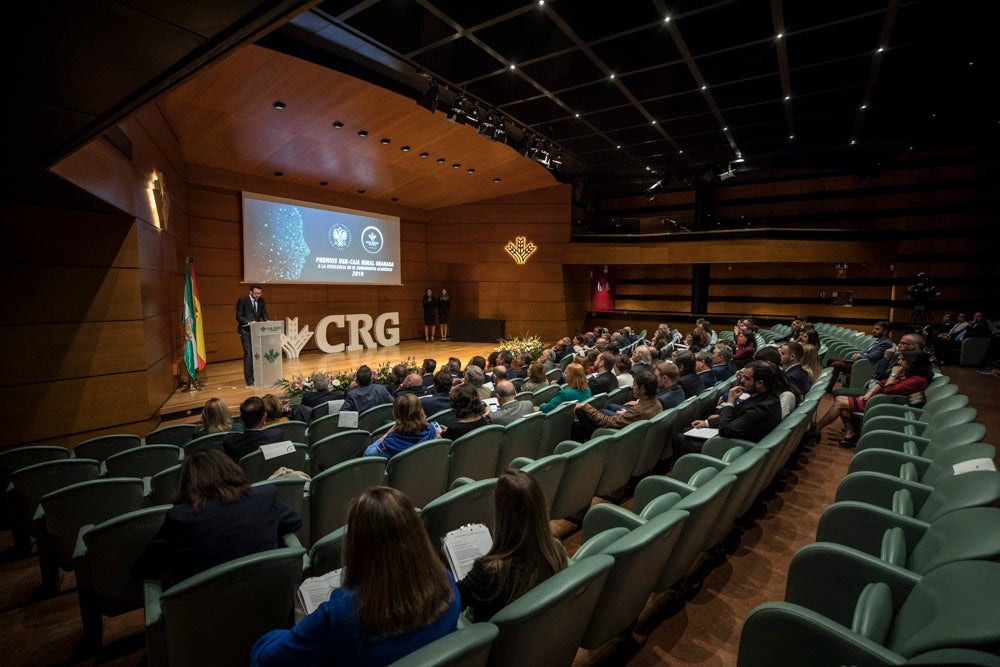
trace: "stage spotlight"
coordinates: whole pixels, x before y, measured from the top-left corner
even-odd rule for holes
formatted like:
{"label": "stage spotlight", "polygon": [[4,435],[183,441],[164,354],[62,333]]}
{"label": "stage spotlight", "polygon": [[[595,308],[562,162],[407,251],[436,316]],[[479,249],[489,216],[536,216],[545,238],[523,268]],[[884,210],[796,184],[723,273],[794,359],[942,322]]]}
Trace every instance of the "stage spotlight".
{"label": "stage spotlight", "polygon": [[439,91],[437,83],[432,80],[428,90],[419,97],[417,101],[420,106],[427,109],[432,113],[436,112],[439,102]]}
{"label": "stage spotlight", "polygon": [[464,108],[465,101],[464,97],[457,97],[448,111],[446,115],[446,120],[457,123],[462,124],[466,123],[466,118]]}

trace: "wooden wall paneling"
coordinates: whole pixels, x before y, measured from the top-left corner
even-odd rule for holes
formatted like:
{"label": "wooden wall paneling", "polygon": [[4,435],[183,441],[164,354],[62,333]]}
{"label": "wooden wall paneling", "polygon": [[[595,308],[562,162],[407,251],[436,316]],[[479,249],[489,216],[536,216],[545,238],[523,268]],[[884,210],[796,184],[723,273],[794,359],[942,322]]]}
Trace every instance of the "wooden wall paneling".
{"label": "wooden wall paneling", "polygon": [[195,262],[196,274],[199,280],[199,293],[202,277],[217,276],[229,276],[240,275],[240,270],[242,263],[242,255],[239,249],[230,249],[210,248],[193,246],[190,249],[190,255]]}
{"label": "wooden wall paneling", "polygon": [[85,145],[52,167],[51,171],[131,216],[150,220],[148,198],[144,200],[138,193],[136,173],[132,164],[107,140],[102,137],[98,137]]}
{"label": "wooden wall paneling", "polygon": [[[0,276],[6,285],[24,285],[26,291],[13,293],[8,312],[11,321],[29,323],[78,321],[82,322],[139,319],[142,315],[138,270],[132,269],[64,266],[34,273],[29,283],[24,284],[24,268],[5,264],[0,270]],[[39,308],[39,299],[44,299],[45,307]]]}
{"label": "wooden wall paneling", "polygon": [[[164,359],[173,359],[175,354],[180,360],[182,347],[176,344],[173,338],[174,331],[173,322],[180,319],[179,311],[171,311],[163,314],[145,318],[142,322],[142,340],[144,344],[144,368],[148,368]],[[170,390],[174,389],[171,385]]]}
{"label": "wooden wall paneling", "polygon": [[[0,209],[4,220],[12,223],[13,242],[0,244],[0,262],[28,267],[81,266],[122,268],[139,266],[139,260],[134,219],[124,215],[108,215],[86,212],[3,205]],[[25,275],[33,275],[51,269],[25,268]],[[36,249],[44,248],[46,252],[25,252],[26,248]]]}
{"label": "wooden wall paneling", "polygon": [[242,250],[242,228],[239,222],[225,221],[208,218],[192,217],[190,221],[190,246],[206,249],[219,249]]}
{"label": "wooden wall paneling", "polygon": [[239,223],[241,219],[241,199],[238,192],[214,189],[197,185],[189,185],[189,212],[193,217]]}

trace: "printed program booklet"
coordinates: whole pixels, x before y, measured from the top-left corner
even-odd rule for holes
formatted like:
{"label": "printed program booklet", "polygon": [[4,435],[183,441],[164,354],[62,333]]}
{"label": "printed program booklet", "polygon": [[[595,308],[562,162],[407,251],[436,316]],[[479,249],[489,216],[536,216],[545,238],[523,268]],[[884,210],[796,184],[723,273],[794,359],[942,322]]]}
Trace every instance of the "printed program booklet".
{"label": "printed program booklet", "polygon": [[492,546],[492,538],[489,530],[484,524],[468,524],[460,528],[449,532],[442,539],[444,549],[447,561],[454,575],[456,581],[462,580],[472,568],[474,561],[489,552]]}

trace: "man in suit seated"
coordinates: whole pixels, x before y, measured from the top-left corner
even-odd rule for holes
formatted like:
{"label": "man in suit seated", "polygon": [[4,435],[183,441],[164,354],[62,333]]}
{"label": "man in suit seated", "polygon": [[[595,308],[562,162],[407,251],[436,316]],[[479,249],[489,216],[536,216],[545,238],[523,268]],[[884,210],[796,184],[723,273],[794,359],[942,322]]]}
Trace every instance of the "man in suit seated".
{"label": "man in suit seated", "polygon": [[707,388],[713,386],[717,381],[714,371],[712,370],[713,356],[713,352],[708,349],[703,349],[695,354],[695,373],[702,379],[703,385]]}
{"label": "man in suit seated", "polygon": [[609,352],[602,352],[598,357],[595,363],[595,375],[588,379],[588,384],[592,395],[596,395],[600,393],[610,393],[619,387],[617,378],[613,372],[615,356]]}
{"label": "man in suit seated", "polygon": [[242,457],[256,451],[263,445],[277,443],[285,439],[280,427],[263,429],[266,413],[263,401],[260,397],[252,396],[242,402],[240,406],[240,413],[245,429],[242,433],[229,433],[223,440],[223,447],[226,454],[238,463]]}
{"label": "man in suit seated", "polygon": [[423,360],[422,371],[422,385],[424,390],[424,394],[429,394],[434,392],[434,377],[437,364],[436,360],[428,358]]}
{"label": "man in suit seated", "polygon": [[374,406],[393,402],[393,398],[386,387],[380,384],[372,382],[372,370],[366,365],[362,365],[358,370],[350,388],[348,389],[342,411],[354,411],[361,413]]}
{"label": "man in suit seated", "polygon": [[533,402],[526,400],[517,400],[515,386],[508,380],[500,380],[496,386],[496,395],[499,405],[498,410],[487,415],[490,422],[494,424],[506,425],[521,417],[533,414],[534,410]]}
{"label": "man in suit seated", "polygon": [[694,354],[688,351],[676,353],[674,361],[679,371],[679,383],[683,390],[685,399],[696,395],[706,388],[702,380],[695,371],[695,358]]}
{"label": "man in suit seated", "polygon": [[802,345],[796,341],[788,341],[780,346],[779,350],[781,365],[789,379],[793,381],[798,387],[803,396],[807,393],[811,386],[811,381],[806,371],[802,367],[800,362],[803,350]]}
{"label": "man in suit seated", "polygon": [[[774,390],[774,370],[767,362],[754,360],[737,372],[737,382],[729,390],[725,402],[719,406],[719,413],[703,420],[693,420],[691,428],[717,428],[722,437],[758,442],[781,422],[781,406],[777,395]],[[674,440],[674,460],[687,453],[701,451],[703,440],[685,436],[682,432]],[[745,393],[750,395],[745,400],[737,401]]]}
{"label": "man in suit seated", "polygon": [[317,372],[312,377],[314,390],[310,391],[304,392],[302,396],[302,405],[313,408],[329,401],[344,399],[344,393],[339,390],[330,390],[328,377],[325,373]]}
{"label": "man in suit seated", "polygon": [[715,376],[715,380],[713,384],[729,378],[733,373],[731,362],[732,358],[732,349],[721,341],[714,347],[712,354],[712,371]]}
{"label": "man in suit seated", "polygon": [[421,403],[427,416],[432,415],[440,411],[451,408],[450,391],[453,385],[453,378],[449,369],[446,367],[434,375],[433,394],[426,395],[421,397]]}
{"label": "man in suit seated", "polygon": [[419,373],[411,373],[406,376],[396,389],[395,396],[399,396],[403,394],[411,393],[419,397],[424,395],[423,379]]}

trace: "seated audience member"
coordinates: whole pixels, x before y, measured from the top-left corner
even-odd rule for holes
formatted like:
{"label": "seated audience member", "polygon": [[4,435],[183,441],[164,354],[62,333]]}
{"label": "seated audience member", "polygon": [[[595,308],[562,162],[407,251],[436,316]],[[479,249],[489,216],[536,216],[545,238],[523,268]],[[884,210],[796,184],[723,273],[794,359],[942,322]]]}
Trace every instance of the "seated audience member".
{"label": "seated audience member", "polygon": [[518,371],[517,377],[527,379],[530,367],[533,362],[532,355],[528,352],[522,352],[520,356],[520,365]]}
{"label": "seated audience member", "polygon": [[454,412],[457,422],[443,429],[444,437],[454,440],[476,429],[489,423],[484,416],[484,406],[475,389],[470,383],[463,383],[452,388],[450,392],[451,407]]}
{"label": "seated audience member", "polygon": [[409,373],[405,365],[401,364],[396,364],[391,368],[389,376],[389,384],[387,385],[387,389],[391,395],[395,395],[398,388],[403,382]]}
{"label": "seated audience member", "polygon": [[732,356],[732,349],[721,340],[715,347],[712,353],[712,371],[716,379],[713,384],[727,379],[733,375],[733,369],[731,364]]}
{"label": "seated audience member", "polygon": [[822,366],[819,358],[818,347],[813,345],[800,343],[802,347],[802,355],[800,359],[801,366],[806,372],[809,378],[810,386],[817,381],[822,372]]}
{"label": "seated audience member", "polygon": [[712,369],[713,353],[711,349],[707,348],[695,353],[695,372],[702,380],[704,387],[712,387],[717,381],[714,373]]}
{"label": "seated audience member", "polygon": [[393,401],[393,414],[394,424],[384,435],[370,444],[364,451],[364,456],[381,456],[387,459],[419,443],[440,437],[442,431],[428,422],[419,398],[414,393],[399,393]]}
{"label": "seated audience member", "polygon": [[623,354],[620,354],[615,357],[613,372],[615,375],[619,388],[626,387],[631,387],[633,380],[631,373],[632,361],[629,357]]}
{"label": "seated audience member", "polygon": [[655,374],[641,369],[634,372],[633,392],[636,398],[635,404],[623,411],[612,416],[603,413],[589,404],[580,403],[574,408],[579,422],[573,425],[574,438],[581,442],[588,439],[596,428],[605,428],[620,429],[636,421],[649,418],[662,411],[662,406],[656,398],[657,382]]}
{"label": "seated audience member", "polygon": [[633,366],[639,366],[645,368],[645,370],[652,370],[653,364],[652,360],[653,356],[653,349],[645,345],[637,345],[632,354],[631,360]]}
{"label": "seated audience member", "polygon": [[549,383],[546,376],[543,364],[540,360],[531,363],[528,369],[527,380],[521,384],[521,391],[528,391],[533,392],[547,387]]}
{"label": "seated audience member", "polygon": [[319,664],[364,665],[386,665],[452,632],[458,621],[460,600],[451,576],[446,570],[411,503],[401,491],[379,485],[365,491],[351,503],[347,519],[347,533],[351,536],[344,543],[342,583],[319,608],[292,628],[272,630],[261,637],[251,649],[250,663],[254,667],[314,665]]}
{"label": "seated audience member", "polygon": [[463,376],[461,361],[456,357],[449,357],[447,369],[450,372],[453,379],[461,379]]}
{"label": "seated audience member", "polygon": [[537,411],[548,413],[562,403],[568,401],[583,401],[591,397],[592,393],[588,385],[582,365],[575,363],[570,363],[565,370],[566,384],[547,402],[537,407]]}
{"label": "seated audience member", "polygon": [[613,372],[615,356],[609,352],[603,352],[598,356],[595,366],[595,375],[588,380],[591,395],[595,395],[601,393],[609,393],[619,387],[616,377]]}
{"label": "seated audience member", "polygon": [[706,388],[702,380],[695,371],[695,358],[694,354],[688,351],[676,353],[674,360],[679,372],[679,377],[678,381],[684,392],[685,399],[696,395]]}
{"label": "seated audience member", "polygon": [[466,372],[470,366],[476,366],[485,373],[486,371],[486,360],[483,356],[479,355],[474,355],[470,360],[466,367]]}
{"label": "seated audience member", "polygon": [[781,407],[781,418],[783,419],[789,415],[801,401],[803,395],[796,384],[791,380],[781,367],[780,362],[780,355],[776,347],[768,346],[758,350],[755,359],[771,364],[775,379],[775,392],[778,396]]}
{"label": "seated audience member", "polygon": [[663,409],[668,409],[679,405],[685,398],[684,390],[679,383],[680,370],[673,361],[662,361],[656,365],[654,372],[657,382],[657,391],[656,398],[660,403]]}
{"label": "seated audience member", "polygon": [[780,343],[790,341],[797,341],[801,327],[806,320],[803,316],[796,316],[791,322],[789,326],[790,330],[788,335],[774,338],[772,342]]}
{"label": "seated audience member", "polygon": [[756,338],[757,328],[753,323],[744,323],[738,327],[739,333],[735,335],[736,346],[736,350],[733,355],[733,359],[737,366],[741,367],[751,360],[752,360],[757,348]]}
{"label": "seated audience member", "polygon": [[313,408],[329,401],[344,399],[344,392],[337,390],[330,390],[329,379],[326,373],[318,372],[312,376],[314,390],[303,392],[302,400],[302,404],[308,407]]}
{"label": "seated audience member", "polygon": [[407,375],[397,388],[394,395],[398,396],[404,394],[412,394],[418,397],[424,395],[423,379],[421,375],[417,373],[412,373]]}
{"label": "seated audience member", "polygon": [[558,367],[557,353],[553,350],[549,349],[542,352],[540,357],[545,373],[546,373]]}
{"label": "seated audience member", "polygon": [[840,375],[844,374],[845,378],[844,382],[846,386],[850,382],[851,368],[856,360],[863,359],[869,360],[874,366],[883,359],[885,352],[893,346],[893,342],[889,335],[891,327],[887,321],[877,321],[873,326],[871,334],[876,340],[864,351],[856,352],[845,358],[835,357],[829,360],[826,365],[834,369],[827,387],[828,392],[833,390]]}
{"label": "seated audience member", "polygon": [[[774,368],[766,361],[752,361],[737,373],[737,382],[728,392],[726,401],[720,406],[718,415],[704,420],[693,420],[691,428],[717,428],[722,437],[758,442],[781,422],[781,407],[779,399],[774,390]],[[687,437],[681,433],[674,441],[674,459],[686,453],[700,452],[704,440]],[[738,401],[744,393],[750,394],[748,398]]]}
{"label": "seated audience member", "polygon": [[424,394],[429,394],[433,393],[435,371],[437,366],[436,360],[428,358],[423,361],[421,372],[422,372],[422,383]]}
{"label": "seated audience member", "polygon": [[595,373],[597,361],[601,353],[597,348],[591,348],[586,355],[586,363],[582,364],[588,376]]}
{"label": "seated audience member", "polygon": [[487,416],[490,423],[495,424],[506,425],[523,416],[533,414],[535,405],[529,400],[516,400],[517,392],[512,382],[508,380],[500,380],[496,386],[496,395],[499,407],[496,412],[491,412]]}
{"label": "seated audience member", "polygon": [[181,465],[172,507],[166,514],[164,522],[132,568],[133,575],[140,578],[160,578],[169,586],[215,566],[240,557],[280,547],[279,538],[300,529],[302,522],[298,514],[279,499],[275,485],[251,486],[239,466],[218,450],[204,450],[186,457]]}
{"label": "seated audience member", "polygon": [[494,494],[495,517],[492,531],[493,545],[489,552],[475,561],[469,573],[458,585],[462,607],[469,610],[472,621],[487,621],[502,608],[567,566],[567,557],[561,542],[551,534],[546,500],[538,482],[528,474],[519,470],[509,469],[497,479]]}
{"label": "seated audience member", "polygon": [[453,386],[453,377],[448,369],[443,369],[435,375],[433,389],[434,393],[430,395],[426,395],[421,398],[422,407],[426,415],[433,415],[438,412],[449,409],[451,406],[450,392]]}
{"label": "seated audience member", "polygon": [[807,325],[800,329],[798,340],[801,344],[806,345],[806,344],[813,345],[818,349],[820,346],[819,332],[811,325]]}
{"label": "seated audience member", "polygon": [[198,437],[215,433],[242,432],[244,428],[242,422],[234,422],[231,412],[227,404],[219,398],[213,397],[206,402],[201,415],[201,419],[191,436],[192,440]]}
{"label": "seated audience member", "polygon": [[894,366],[887,378],[878,382],[862,396],[836,396],[834,403],[817,424],[817,429],[821,431],[838,419],[842,420],[845,434],[839,444],[843,447],[854,447],[858,438],[854,428],[852,413],[864,411],[866,402],[875,395],[882,394],[898,397],[914,407],[922,407],[924,403],[924,391],[932,380],[933,372],[929,356],[919,349],[904,351],[901,356],[900,363]]}
{"label": "seated audience member", "polygon": [[705,332],[708,337],[708,342],[706,346],[714,346],[718,340],[718,334],[713,330],[709,321],[704,318],[698,318],[695,323]]}
{"label": "seated audience member", "polygon": [[240,408],[241,419],[244,425],[244,433],[232,433],[224,437],[223,442],[224,451],[234,462],[238,463],[242,457],[257,451],[263,445],[279,442],[285,440],[281,427],[265,429],[264,424],[266,415],[263,401],[260,397],[252,396],[242,402]]}
{"label": "seated audience member", "polygon": [[983,312],[977,311],[966,327],[956,334],[954,338],[948,341],[944,356],[938,357],[940,363],[958,363],[961,353],[962,345],[965,339],[978,338],[990,338],[993,334],[992,329],[989,323],[985,318]]}
{"label": "seated audience member", "polygon": [[485,375],[481,368],[475,365],[470,364],[465,371],[465,383],[471,385],[475,390],[480,399],[490,398],[492,394],[491,390],[485,386]]}
{"label": "seated audience member", "polygon": [[281,423],[289,421],[288,411],[286,412],[282,403],[278,397],[272,394],[267,394],[262,397],[265,409],[265,426],[269,426],[276,423]]}
{"label": "seated audience member", "polygon": [[347,391],[345,401],[342,407],[342,411],[354,411],[361,413],[374,406],[393,402],[393,398],[386,387],[380,384],[372,382],[372,370],[366,365],[362,365],[356,372],[355,379]]}
{"label": "seated audience member", "polygon": [[803,346],[798,342],[793,340],[781,344],[779,348],[780,364],[785,373],[791,381],[795,383],[803,396],[808,391],[812,384],[809,374],[801,364],[801,360],[803,353]]}
{"label": "seated audience member", "polygon": [[509,376],[507,367],[501,364],[494,367],[491,380],[490,380],[494,385],[498,382],[503,380],[507,380]]}
{"label": "seated audience member", "polygon": [[580,335],[575,335],[572,339],[572,346],[573,350],[576,355],[583,355],[587,351],[587,347],[586,342],[584,337]]}

